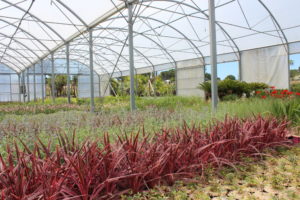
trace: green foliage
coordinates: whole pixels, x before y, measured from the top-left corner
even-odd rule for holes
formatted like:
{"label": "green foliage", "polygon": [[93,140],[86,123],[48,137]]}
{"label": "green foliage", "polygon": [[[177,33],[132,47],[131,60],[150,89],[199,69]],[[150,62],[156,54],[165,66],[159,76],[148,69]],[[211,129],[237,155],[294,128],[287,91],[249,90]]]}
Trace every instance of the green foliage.
{"label": "green foliage", "polygon": [[[136,92],[137,96],[167,96],[174,95],[175,93],[175,85],[174,81],[166,82],[163,79],[161,75],[158,76],[154,78],[153,77],[151,78],[150,74],[140,74],[135,76],[135,82]],[[127,76],[119,79],[113,79],[111,80],[111,84],[114,90],[118,96],[124,96],[129,95],[130,91],[130,78],[131,77]],[[165,76],[165,77],[170,75],[167,74],[163,75]]]}
{"label": "green foliage", "polygon": [[[67,75],[56,75],[55,78],[55,87],[56,95],[59,97],[66,96],[67,94],[67,87],[66,89],[67,83]],[[78,78],[77,76],[73,76],[72,80],[70,80],[71,90],[71,95],[75,96],[75,97],[77,96],[77,92]],[[50,78],[46,78],[46,83],[51,94],[52,81],[52,77],[48,77]]]}
{"label": "green foliage", "polygon": [[211,74],[207,73],[205,73],[205,81],[210,81],[211,79]]}
{"label": "green foliage", "polygon": [[226,95],[221,99],[224,101],[234,101],[238,99],[239,97],[235,94],[228,94],[230,95]]}
{"label": "green foliage", "polygon": [[[218,94],[220,99],[224,100],[223,98],[228,95],[234,94],[238,97],[241,97],[244,93],[248,97],[249,97],[251,92],[254,91],[267,88],[269,86],[263,83],[248,83],[241,81],[234,80],[228,79],[224,79],[226,80],[218,81]],[[212,82],[208,81],[200,84],[198,88],[202,90],[206,93],[206,98],[209,98],[211,95],[211,83]],[[226,97],[226,99],[231,98],[233,97]]]}
{"label": "green foliage", "polygon": [[118,95],[116,94],[122,95],[121,92],[121,82],[120,82],[117,80],[113,78],[112,78],[110,82],[110,83],[112,87],[111,91],[112,90],[110,94],[112,94],[114,96]]}
{"label": "green foliage", "polygon": [[291,91],[296,92],[300,92],[300,84],[299,83],[297,84],[292,84],[291,87]]}
{"label": "green foliage", "polygon": [[169,96],[174,95],[176,91],[175,88],[175,84],[171,82],[172,83],[168,83],[164,82],[160,76],[156,77],[154,85],[155,85],[156,92],[156,96]]}
{"label": "green foliage", "polygon": [[297,98],[295,99],[283,101],[276,101],[272,102],[271,107],[271,111],[272,115],[277,117],[280,118],[285,118],[289,120],[293,123],[295,124],[299,122],[300,122],[300,100]]}
{"label": "green foliage", "polygon": [[225,79],[225,80],[229,79],[230,80],[236,80],[235,76],[231,75],[228,75]]}
{"label": "green foliage", "polygon": [[205,99],[208,100],[210,98],[211,94],[211,83],[210,81],[206,81],[202,83],[200,83],[200,85],[198,87],[199,89],[204,91],[205,93]]}
{"label": "green foliage", "polygon": [[300,74],[299,70],[295,69],[291,70],[290,71],[290,77],[293,78],[298,75],[300,75]]}
{"label": "green foliage", "polygon": [[268,85],[264,83],[253,82],[251,83],[247,83],[249,88],[249,90],[250,92],[259,90],[263,90],[267,88],[269,88],[269,87]]}
{"label": "green foliage", "polygon": [[57,96],[62,96],[66,94],[64,90],[64,88],[67,84],[67,76],[65,75],[57,75],[55,79],[55,85],[57,93]]}
{"label": "green foliage", "polygon": [[249,93],[248,86],[249,85],[245,82],[238,81],[229,79],[225,79],[227,80],[219,81],[218,84],[218,88],[219,96],[221,99],[225,96],[230,94],[234,94],[240,97],[244,94],[242,93]]}
{"label": "green foliage", "polygon": [[166,81],[164,80],[169,80],[173,82],[175,81],[175,69],[172,69],[168,71],[161,72],[160,75],[162,79],[162,80]]}

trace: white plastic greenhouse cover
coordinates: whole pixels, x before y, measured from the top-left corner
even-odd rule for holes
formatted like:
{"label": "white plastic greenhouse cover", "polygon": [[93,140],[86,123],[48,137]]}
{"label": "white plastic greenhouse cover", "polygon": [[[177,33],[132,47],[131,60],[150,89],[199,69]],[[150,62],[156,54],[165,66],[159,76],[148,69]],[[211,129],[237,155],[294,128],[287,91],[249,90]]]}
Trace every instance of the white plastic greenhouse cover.
{"label": "white plastic greenhouse cover", "polygon": [[[129,67],[128,58],[127,24],[126,20],[128,12],[123,2],[119,0],[34,0],[0,0],[0,63],[9,67],[19,73],[41,61],[49,59],[52,52],[55,59],[66,59],[65,44],[70,43],[70,59],[89,66],[88,30],[93,29],[94,63],[95,72],[99,74],[115,73],[114,76],[120,76],[126,74]],[[208,64],[209,49],[208,0],[134,0],[134,56],[136,70],[149,71],[146,67],[154,68],[172,64],[175,69],[177,61],[196,58],[201,58],[205,61],[204,66]],[[285,50],[288,55],[292,53],[299,53],[300,27],[300,0],[216,0],[217,49],[219,62],[226,62],[239,59],[242,51],[277,45],[290,44]]]}

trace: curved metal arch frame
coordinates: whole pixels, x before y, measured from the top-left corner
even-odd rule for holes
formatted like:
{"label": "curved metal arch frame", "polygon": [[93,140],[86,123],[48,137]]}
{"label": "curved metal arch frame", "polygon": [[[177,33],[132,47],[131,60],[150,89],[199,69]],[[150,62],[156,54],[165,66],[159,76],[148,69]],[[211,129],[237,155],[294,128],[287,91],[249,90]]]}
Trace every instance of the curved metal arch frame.
{"label": "curved metal arch frame", "polygon": [[[18,51],[13,48],[8,47],[10,48],[7,49],[16,53],[22,57],[22,58],[26,59],[29,63],[34,64],[30,61],[32,60],[27,59],[29,58],[27,57]],[[8,46],[0,42],[0,45],[7,47]],[[22,69],[21,68],[17,68],[20,69],[22,72]]]}
{"label": "curved metal arch frame", "polygon": [[[176,66],[176,61],[172,55],[164,48],[154,40],[147,36],[138,32],[133,31],[134,34],[140,35],[148,40],[149,40],[155,44],[156,45],[169,56],[172,61],[173,59],[173,61]],[[99,30],[97,29],[101,30],[105,29],[116,30],[127,31],[127,29],[114,27],[107,27],[105,28],[98,28],[95,30]],[[143,53],[142,55],[144,55],[146,57]],[[155,65],[152,66],[155,67]]]}
{"label": "curved metal arch frame", "polygon": [[[17,43],[22,46],[33,54],[38,58],[40,59],[40,57],[32,50],[26,45],[17,40],[13,38],[13,41]],[[0,36],[1,35],[5,37],[9,37],[9,36],[0,32]]]}
{"label": "curved metal arch frame", "polygon": [[[29,36],[40,44],[50,52],[50,49],[43,43],[37,38],[30,33],[20,27],[19,26],[19,30],[21,30],[24,34],[29,35]],[[14,24],[0,18],[0,22],[1,21],[8,24],[9,25],[14,27],[16,28],[18,27]]]}
{"label": "curved metal arch frame", "polygon": [[[277,26],[285,40],[286,44],[282,43],[282,45],[287,45],[286,52],[287,50],[288,59],[289,61],[290,54],[289,47],[289,43],[287,38],[277,19],[275,17],[271,11],[262,1],[263,0],[257,0],[268,13],[275,23],[275,28]],[[229,39],[234,45],[237,50],[239,57],[238,55],[239,61],[239,71],[241,71],[241,52],[238,46],[234,40],[226,30],[221,26],[219,22],[216,22],[216,24],[226,35]],[[183,2],[178,2],[173,0],[153,0],[158,2],[160,1],[171,2],[172,2],[176,4],[181,4],[194,9],[200,12],[208,19],[209,19],[209,15],[208,15],[203,11],[202,10],[190,5]],[[141,0],[141,4],[144,2],[149,2],[154,1],[152,0]],[[241,74],[239,75],[241,76]],[[239,78],[241,79],[241,77]],[[290,83],[290,80],[289,81]]]}
{"label": "curved metal arch frame", "polygon": [[[204,66],[205,64],[204,55],[202,53],[194,43],[190,40],[189,40],[187,36],[180,31],[174,27],[160,20],[153,18],[149,17],[137,16],[137,18],[141,18],[149,20],[155,21],[164,25],[171,28],[172,29],[179,34],[184,37],[184,39],[194,47],[201,57],[203,61]],[[116,16],[118,17],[113,17],[105,21],[109,21],[115,19],[120,19],[124,17],[121,16]]]}
{"label": "curved metal arch frame", "polygon": [[[136,48],[134,46],[134,51],[135,51],[145,59],[153,68],[154,70],[155,68],[155,66],[150,59],[146,56],[140,51]],[[99,37],[95,37],[97,38],[106,39],[114,41],[121,43],[124,42],[115,38],[98,36]],[[107,48],[108,47],[101,46],[96,43],[94,43],[94,47],[95,46],[103,48]],[[125,61],[128,62],[129,62],[123,55],[122,57],[127,60]],[[123,72],[120,69],[118,70],[121,72]],[[118,52],[113,51],[116,53]],[[128,46],[128,44],[125,45]],[[113,30],[115,30],[114,28]]]}
{"label": "curved metal arch frame", "polygon": [[[282,44],[287,46],[286,50],[287,52],[288,61],[287,59],[288,65],[288,73],[289,89],[288,87],[289,91],[291,87],[290,72],[290,52],[289,43],[287,38],[286,35],[281,27],[281,26],[278,21],[268,7],[260,0],[258,0],[258,1],[266,10],[274,21],[275,23],[279,29],[285,40],[286,44]],[[277,29],[276,26],[275,29]]]}
{"label": "curved metal arch frame", "polygon": [[41,23],[50,30],[64,42],[65,42],[65,39],[50,26],[42,20],[34,15],[30,12],[28,12],[24,9],[19,6],[12,3],[6,0],[0,0],[22,11],[25,13],[27,12],[27,14],[34,18]]}
{"label": "curved metal arch frame", "polygon": [[65,4],[59,0],[55,0],[60,4],[66,9],[73,15],[87,28],[89,28],[89,27],[85,21],[79,16],[69,7]]}
{"label": "curved metal arch frame", "polygon": [[[289,44],[288,40],[285,34],[280,25],[275,17],[272,13],[261,0],[258,0],[258,1],[267,11],[271,17],[274,21],[276,25],[280,31],[285,40],[287,47],[287,53],[289,57],[289,48],[288,44]],[[55,33],[57,32],[54,30],[41,20],[35,16],[30,13],[29,14],[30,16],[35,18],[39,22],[46,26],[47,27],[52,31]],[[240,54],[238,47],[227,32],[223,30],[222,26],[218,25],[220,27],[233,43],[236,47],[239,53]],[[17,8],[23,11],[26,11],[18,6],[14,5],[13,5],[5,0],[2,0],[10,5]],[[184,5],[186,3],[180,2],[175,2],[174,0],[160,0],[169,2],[179,3]],[[68,7],[66,6],[67,7],[63,6],[66,8],[74,15],[73,11]],[[145,2],[149,2],[151,0],[142,0],[141,3]],[[202,58],[203,60],[203,62],[205,62],[204,58]],[[26,48],[29,50],[30,50],[29,48],[25,47]],[[59,2],[61,1],[57,0],[57,2]],[[30,52],[34,53],[34,51],[32,51]],[[77,16],[76,14],[75,12],[75,16]],[[240,55],[239,54],[239,57],[240,59]],[[189,7],[191,7],[190,4]],[[198,11],[200,11],[199,8]],[[58,33],[57,37],[59,35]],[[283,45],[285,45],[284,42]],[[38,55],[37,57],[39,58]],[[205,14],[204,12],[203,14]],[[194,8],[195,10],[195,7]],[[176,61],[175,62],[176,64]]]}
{"label": "curved metal arch frame", "polygon": [[[99,44],[95,43],[94,44],[95,47],[99,47],[104,48],[110,51],[111,51],[117,55],[120,55],[126,62],[130,62],[125,57],[121,55],[117,52],[107,47],[98,45]],[[153,68],[153,70],[155,70],[155,66],[152,62],[152,60],[151,62],[147,56],[146,56],[136,48],[134,48],[134,52],[135,51],[139,54],[145,59],[146,59]],[[120,40],[114,39],[116,38],[104,37],[98,37],[98,36],[95,38],[102,38],[111,40],[116,41],[122,43],[122,41]],[[120,73],[122,74],[122,71],[117,67]],[[117,30],[115,29],[109,28],[109,29],[113,30]],[[94,54],[99,56],[99,54],[95,54],[95,51]],[[157,43],[153,41],[154,43],[158,45]],[[100,30],[98,29],[93,29],[96,30]],[[80,45],[84,45],[86,44],[82,44]],[[149,39],[148,36],[147,39]],[[128,46],[128,44],[125,45]],[[113,67],[115,65],[114,63]],[[72,49],[75,50],[77,49]],[[85,50],[80,50],[83,51]],[[101,57],[103,57],[102,55]]]}
{"label": "curved metal arch frame", "polygon": [[[70,61],[73,61],[83,65],[85,67],[89,69],[89,66],[88,66],[83,62],[79,60],[74,59],[70,59]],[[58,56],[54,58],[54,63],[55,61],[56,60],[61,59],[65,59],[65,57],[61,56],[62,57]],[[51,62],[51,59],[44,59],[44,61],[49,61],[50,60]],[[95,71],[94,69],[94,73],[97,75],[100,75]],[[86,57],[80,56],[84,58]]]}
{"label": "curved metal arch frame", "polygon": [[[94,55],[98,56],[104,59],[108,62],[110,62],[113,66],[114,64],[114,63],[105,57],[101,55],[94,52]],[[109,73],[103,66],[102,68],[100,63],[97,62],[99,61],[94,61],[95,64],[97,64],[97,66],[100,66],[100,69],[105,72],[108,73]],[[77,54],[71,54],[71,51],[70,53],[70,57],[71,55],[80,57],[84,59],[86,59],[88,58],[83,55]],[[99,74],[94,68],[94,72],[98,75],[102,75],[103,74]],[[85,65],[89,68],[87,65],[89,64],[86,64],[80,61],[81,64]],[[119,70],[119,73],[122,74],[122,71]],[[72,60],[76,61],[76,59],[69,59]]]}
{"label": "curved metal arch frame", "polygon": [[[6,64],[7,63],[0,62],[0,64],[1,64],[7,68],[14,71],[14,73],[15,71],[17,75],[20,74],[20,73]],[[5,58],[5,60],[6,60],[6,59]]]}
{"label": "curved metal arch frame", "polygon": [[[88,68],[90,67],[86,66],[88,65],[78,60],[74,59],[69,59],[75,61],[87,67]],[[49,59],[43,59],[43,62],[47,62],[45,61],[49,60],[51,61],[51,58],[47,58]],[[101,69],[108,73],[106,69],[102,67],[99,68]],[[81,54],[76,55],[85,59],[87,58],[83,56],[81,56],[79,55]],[[61,56],[61,59],[66,59],[65,56]],[[94,72],[98,75],[99,75],[95,69],[94,68]],[[98,62],[97,64],[94,60],[94,63],[100,66],[101,66]],[[56,59],[60,59],[56,57],[55,59],[54,57],[54,63]],[[120,74],[122,74],[122,73],[120,70]],[[99,55],[97,54],[93,53],[96,55]],[[29,67],[30,68],[33,66]],[[70,54],[71,56],[71,53]]]}
{"label": "curved metal arch frame", "polygon": [[[140,36],[144,37],[149,40],[155,44],[170,57],[173,62],[175,70],[177,71],[177,62],[171,54],[163,47],[154,40],[151,38],[141,33],[137,32],[133,30],[134,35],[135,34],[142,35]],[[178,84],[177,81],[177,73],[175,73],[175,78],[176,76],[175,80],[176,90],[177,91]],[[124,29],[116,28],[114,28],[118,30],[118,29],[123,31],[127,31],[127,29],[123,28]],[[110,27],[105,27],[107,28],[102,28],[104,29],[113,29]],[[153,66],[154,72],[155,70],[155,66]],[[203,63],[205,62],[203,57]],[[101,28],[97,28],[100,29],[101,29]],[[171,62],[170,64],[172,64]]]}
{"label": "curved metal arch frame", "polygon": [[[98,62],[97,64],[94,60],[94,63],[100,66],[100,69],[106,71],[104,72],[108,72],[105,68],[101,67],[101,66]],[[94,52],[92,53],[98,56],[100,56],[108,60],[110,60],[106,58],[101,55]],[[77,53],[78,49],[74,49],[70,51],[70,56],[72,51],[73,51]],[[85,59],[87,58],[83,56],[80,56],[78,53],[77,56],[82,57]],[[79,51],[89,52],[87,51],[89,50],[84,51],[86,50],[83,49]],[[94,72],[99,75],[96,70],[94,68]],[[120,74],[122,74],[122,72],[118,67]],[[113,51],[114,52],[112,53],[118,54],[118,52]],[[85,65],[87,65],[82,62],[80,62],[81,64]],[[106,49],[111,51],[112,51],[112,50],[108,48]],[[127,61],[128,62],[125,57],[121,56]],[[86,44],[82,44],[80,45],[84,45]],[[66,58],[62,56],[64,59]],[[69,60],[73,60],[75,59],[71,59]],[[69,45],[71,46],[70,43]]]}
{"label": "curved metal arch frame", "polygon": [[[17,65],[6,58],[3,58],[5,61],[10,63],[17,68],[19,67]],[[9,66],[6,64],[2,62],[2,64],[3,64],[8,67],[14,71],[16,71],[17,75],[18,73],[14,68]]]}
{"label": "curved metal arch frame", "polygon": [[[27,66],[18,59],[8,53],[5,54],[7,55],[12,59],[13,59],[25,67]],[[0,52],[0,53],[4,53],[1,49]],[[21,69],[17,66],[16,64],[17,68],[17,69]]]}
{"label": "curved metal arch frame", "polygon": [[[158,1],[171,2],[177,4],[183,5],[187,7],[189,7],[195,10],[200,12],[202,14],[207,18],[208,21],[209,19],[209,15],[207,14],[202,10],[196,7],[183,2],[183,1],[178,2],[173,0],[156,0],[154,1],[160,2]],[[241,52],[238,46],[231,36],[230,35],[219,22],[216,22],[216,24],[226,35],[233,44],[237,50],[239,59],[240,59]],[[141,5],[144,2],[150,2],[154,0],[143,0],[141,1]],[[185,17],[188,17],[186,14]]]}
{"label": "curved metal arch frame", "polygon": [[[129,62],[125,57],[119,54],[119,53],[107,47],[101,46],[99,47],[104,48],[108,50],[117,55],[120,55],[120,57],[126,61],[127,62]],[[82,51],[87,52],[88,54],[88,50],[81,49],[83,50],[79,50]],[[73,50],[69,51],[71,52],[75,50],[74,48]],[[97,55],[99,54],[95,54],[95,52],[94,51],[94,54]],[[85,44],[80,44],[83,45],[87,45]],[[92,46],[96,46],[98,45],[94,45]],[[120,71],[121,73],[121,70]]]}

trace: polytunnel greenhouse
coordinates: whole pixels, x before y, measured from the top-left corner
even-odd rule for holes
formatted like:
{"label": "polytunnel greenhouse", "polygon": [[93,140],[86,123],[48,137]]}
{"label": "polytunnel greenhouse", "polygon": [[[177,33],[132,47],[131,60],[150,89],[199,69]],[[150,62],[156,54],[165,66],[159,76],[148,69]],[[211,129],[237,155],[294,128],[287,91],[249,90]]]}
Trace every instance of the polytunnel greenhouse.
{"label": "polytunnel greenhouse", "polygon": [[300,200],[300,25],[300,0],[0,0],[0,200],[155,200],[216,200],[273,199]]}
{"label": "polytunnel greenhouse", "polygon": [[[204,95],[195,88],[200,83],[204,81],[204,68],[212,63],[210,48],[211,40],[210,36],[216,35],[216,46],[217,63],[238,62],[239,70],[239,79],[248,82],[263,82],[284,89],[289,88],[289,55],[299,53],[300,17],[298,13],[299,2],[295,0],[279,1],[253,0],[217,0],[213,9],[215,18],[214,31],[210,27],[210,13],[208,1],[145,0],[133,1],[126,1],[106,0],[99,2],[90,0],[85,3],[77,1],[73,3],[59,0],[45,1],[14,1],[2,0],[0,21],[1,25],[1,80],[0,101],[30,101],[45,98],[45,77],[58,74],[79,75],[78,88],[79,97],[96,97],[109,95],[109,82],[111,78],[130,75],[130,65],[134,74],[152,73],[163,70],[176,69],[176,95]],[[132,47],[132,59],[129,53]],[[51,98],[55,98],[54,90]]]}

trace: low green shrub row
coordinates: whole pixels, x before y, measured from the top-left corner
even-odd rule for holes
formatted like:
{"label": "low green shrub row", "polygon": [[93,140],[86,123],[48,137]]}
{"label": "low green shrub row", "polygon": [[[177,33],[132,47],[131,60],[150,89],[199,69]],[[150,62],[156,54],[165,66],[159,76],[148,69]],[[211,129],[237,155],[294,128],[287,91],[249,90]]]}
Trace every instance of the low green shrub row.
{"label": "low green shrub row", "polygon": [[[241,97],[244,93],[247,97],[250,97],[251,92],[258,90],[262,90],[270,87],[267,84],[263,83],[249,83],[242,81],[235,80],[225,79],[226,80],[218,81],[218,94],[220,99],[223,100],[234,100]],[[207,99],[211,97],[211,83],[212,82],[208,81],[203,83],[201,83],[198,88],[204,91],[206,95],[206,99]]]}

